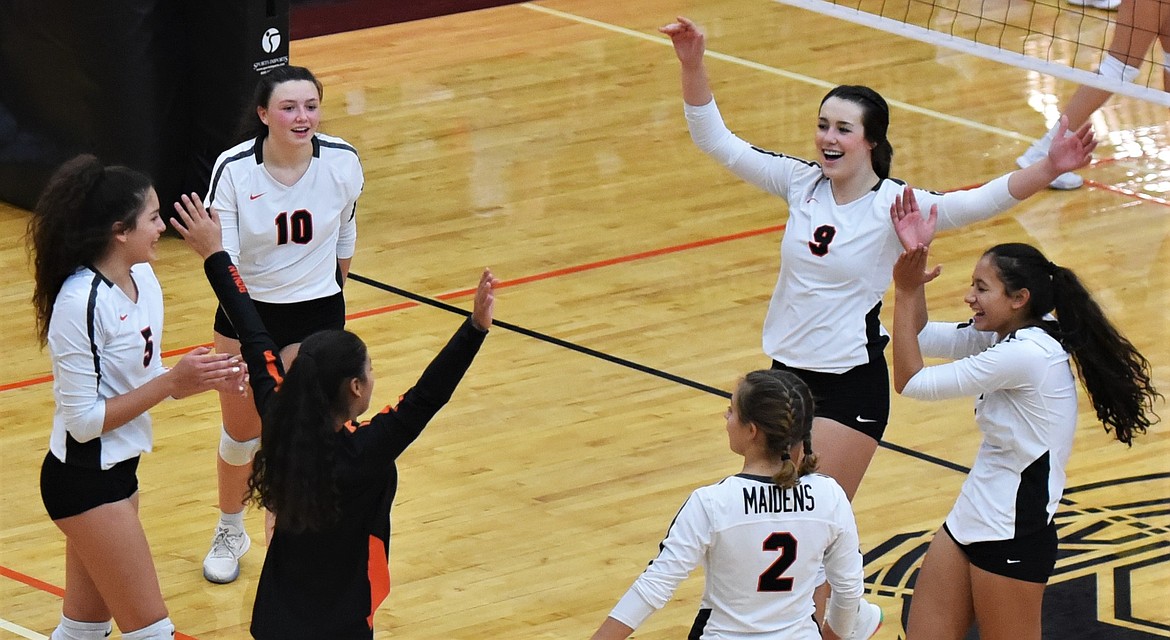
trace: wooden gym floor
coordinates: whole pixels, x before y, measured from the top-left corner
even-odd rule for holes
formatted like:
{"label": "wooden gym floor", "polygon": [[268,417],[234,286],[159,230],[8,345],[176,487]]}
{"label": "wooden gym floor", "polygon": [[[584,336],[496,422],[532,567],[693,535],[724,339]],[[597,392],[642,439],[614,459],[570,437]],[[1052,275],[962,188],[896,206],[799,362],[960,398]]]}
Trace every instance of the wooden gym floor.
{"label": "wooden gym floor", "polygon": [[[454,313],[392,294],[376,285],[387,284],[464,308],[480,268],[490,265],[502,280],[497,317],[527,331],[495,330],[451,404],[399,462],[402,478],[393,517],[392,592],[376,618],[377,638],[587,638],[652,556],[671,518],[692,489],[740,470],[723,433],[724,395],[743,372],[769,365],[759,348],[762,316],[777,273],[779,237],[787,215],[782,202],[741,183],[692,147],[683,121],[676,59],[657,27],[685,14],[707,28],[712,83],[729,126],[756,145],[809,157],[819,99],[836,83],[870,84],[891,102],[895,177],[941,191],[982,183],[1013,168],[1015,159],[1046,127],[1043,114],[1075,88],[1067,83],[769,2],[746,0],[611,1],[545,0],[292,42],[293,62],[311,67],[326,84],[324,131],[347,138],[362,154],[367,183],[360,205],[360,237],[347,296],[352,328],[370,344],[383,404],[403,392],[460,320]],[[932,318],[965,319],[962,297],[977,255],[998,241],[1029,241],[1083,276],[1117,324],[1153,363],[1156,384],[1170,391],[1170,344],[1164,339],[1170,302],[1170,159],[1166,108],[1117,97],[1094,120],[1102,144],[1084,190],[1041,193],[998,219],[941,236],[933,253],[947,268],[929,291]],[[1085,403],[1064,507],[1058,516],[1064,554],[1047,592],[1046,623],[1049,637],[1170,638],[1170,436],[1161,424],[1130,449],[1109,440]],[[44,513],[36,485],[53,409],[48,357],[36,347],[29,301],[31,282],[22,236],[28,213],[0,205],[0,268],[11,275],[0,285],[0,347],[0,638],[43,638],[57,623],[63,579],[63,538]],[[184,638],[245,638],[264,545],[244,557],[242,579],[226,587],[205,583],[199,570],[216,516],[214,466],[219,421],[215,398],[209,393],[155,409],[156,450],[141,464],[142,514],[173,620]],[[881,640],[896,638],[924,545],[950,508],[979,442],[969,400],[926,404],[895,397],[890,428],[854,504],[866,555],[868,596],[886,610]],[[166,239],[156,268],[167,296],[167,354],[209,342],[213,302],[197,261],[175,238]],[[635,636],[651,640],[684,637],[694,615],[703,579],[696,574]],[[262,541],[262,517],[249,511],[248,531]]]}

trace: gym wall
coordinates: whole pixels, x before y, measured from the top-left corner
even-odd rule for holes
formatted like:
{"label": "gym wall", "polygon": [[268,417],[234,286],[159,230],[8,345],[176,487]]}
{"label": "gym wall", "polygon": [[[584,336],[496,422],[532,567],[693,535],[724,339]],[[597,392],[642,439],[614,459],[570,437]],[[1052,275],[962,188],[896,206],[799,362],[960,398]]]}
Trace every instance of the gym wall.
{"label": "gym wall", "polygon": [[93,153],[108,164],[123,164],[145,172],[153,179],[165,212],[181,192],[206,192],[212,164],[219,153],[236,142],[234,136],[259,74],[272,67],[288,63],[289,0],[122,0],[79,2],[68,0],[0,0],[0,200],[31,210],[48,178],[60,163],[78,153]]}

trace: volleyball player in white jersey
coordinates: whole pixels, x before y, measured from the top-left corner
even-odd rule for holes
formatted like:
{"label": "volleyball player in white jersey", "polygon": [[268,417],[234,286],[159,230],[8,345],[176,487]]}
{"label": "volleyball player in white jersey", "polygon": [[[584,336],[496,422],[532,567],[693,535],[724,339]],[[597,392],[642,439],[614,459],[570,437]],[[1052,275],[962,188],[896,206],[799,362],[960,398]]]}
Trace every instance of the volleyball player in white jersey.
{"label": "volleyball player in white jersey", "polygon": [[[826,574],[833,588],[823,638],[852,637],[833,630],[854,628],[863,589],[863,567],[855,521],[847,496],[832,478],[816,473],[817,457],[813,454],[811,436],[814,403],[808,386],[790,371],[764,370],[750,373],[737,385],[725,418],[730,450],[744,457],[743,472],[694,491],[673,520],[657,556],[618,603],[592,638],[596,640],[625,639],[653,612],[665,605],[681,581],[695,568],[702,565],[707,578],[699,612],[689,636],[693,640],[723,640],[767,637],[794,640],[819,640],[823,636],[814,615],[814,590],[820,582],[818,574]],[[871,604],[861,612],[880,624],[880,610]]]}
{"label": "volleyball player in white jersey", "polygon": [[[893,370],[895,388],[905,396],[929,400],[976,396],[975,419],[983,438],[973,466],[945,523],[930,544],[916,582],[907,625],[907,640],[963,639],[974,621],[983,640],[1039,640],[1041,636],[1041,605],[1046,582],[1053,572],[1057,555],[1057,533],[1053,519],[1066,482],[1065,469],[1072,447],[1077,420],[1077,398],[1070,358],[1074,361],[1098,417],[1126,445],[1151,424],[1155,397],[1149,362],[1114,328],[1071,270],[1055,265],[1031,245],[1014,243],[992,246],[976,263],[966,300],[974,316],[963,324],[928,322],[924,285],[940,273],[925,271],[931,231],[921,231],[923,219],[911,201],[895,204],[891,212],[916,248],[901,255],[894,268]],[[950,363],[926,367],[922,356],[954,359]]]}
{"label": "volleyball player in white jersey", "polygon": [[66,536],[66,582],[61,621],[51,635],[52,640],[98,640],[109,636],[112,617],[127,640],[172,638],[173,631],[138,512],[137,469],[140,455],[152,449],[151,418],[146,412],[167,397],[181,397],[214,387],[240,389],[243,381],[242,365],[231,355],[211,354],[206,347],[190,351],[169,371],[160,361],[164,297],[150,265],[164,227],[157,197],[147,177],[124,167],[104,167],[94,156],[80,156],[63,165],[50,180],[28,225],[35,270],[34,303],[39,339],[49,347],[53,367],[55,407],[49,451],[44,460],[40,478],[42,498],[49,515]]}
{"label": "volleyball player in white jersey", "polygon": [[[888,216],[891,202],[911,189],[889,176],[893,150],[887,136],[890,110],[880,95],[865,86],[839,86],[828,93],[822,101],[817,121],[815,162],[761,150],[732,134],[725,126],[711,92],[704,63],[705,37],[693,22],[681,17],[659,30],[671,37],[680,64],[685,114],[693,141],[700,149],[741,178],[787,201],[788,218],[780,248],[781,268],[764,323],[763,348],[775,367],[793,371],[809,384],[818,403],[813,430],[814,445],[821,456],[820,471],[835,478],[852,500],[888,423],[890,401],[887,365],[882,353],[889,340],[878,319],[882,299],[890,283],[890,270],[902,248]],[[1072,135],[1062,136],[1043,161],[1000,177],[976,189],[943,194],[914,190],[925,204],[939,204],[939,227],[949,229],[988,218],[1040,191],[1059,174],[1087,164],[1097,143],[1087,124]]]}
{"label": "volleyball player in white jersey", "polygon": [[[246,283],[265,324],[282,352],[283,361],[290,364],[302,339],[319,330],[343,328],[346,317],[342,290],[356,242],[356,204],[363,186],[363,173],[356,150],[344,140],[318,132],[322,86],[308,69],[288,65],[274,69],[260,78],[240,144],[222,153],[214,165],[207,202],[218,211],[223,227],[223,244]],[[239,559],[251,545],[243,524],[244,499],[252,462],[260,441],[260,419],[251,398],[221,393],[222,428],[217,460],[218,500],[221,515],[202,568],[206,579],[219,584],[234,581],[239,573]],[[239,339],[222,309],[216,313],[214,343],[218,351],[239,353]]]}

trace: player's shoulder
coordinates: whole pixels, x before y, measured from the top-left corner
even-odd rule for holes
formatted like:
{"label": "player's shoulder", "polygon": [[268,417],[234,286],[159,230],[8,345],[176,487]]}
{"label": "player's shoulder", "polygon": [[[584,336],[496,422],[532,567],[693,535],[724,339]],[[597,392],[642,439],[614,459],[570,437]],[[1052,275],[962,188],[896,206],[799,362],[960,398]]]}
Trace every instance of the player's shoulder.
{"label": "player's shoulder", "polygon": [[1065,354],[1064,346],[1046,330],[1036,326],[1026,326],[1011,332],[1002,340],[997,343],[992,347],[1015,353],[1018,357],[1025,358],[1030,356],[1034,358],[1046,359],[1055,354]]}
{"label": "player's shoulder", "polygon": [[102,310],[108,306],[112,290],[114,285],[99,273],[87,267],[80,267],[65,279],[54,300],[52,317],[50,323],[50,333],[56,332],[62,324],[84,326],[88,318],[102,315]]}
{"label": "player's shoulder", "polygon": [[66,278],[59,291],[56,298],[57,304],[76,299],[85,300],[92,296],[95,288],[99,291],[110,288],[112,284],[99,273],[88,267],[81,266]]}
{"label": "player's shoulder", "polygon": [[139,285],[146,286],[156,289],[162,289],[151,263],[146,262],[134,264],[131,268],[131,272]]}
{"label": "player's shoulder", "polygon": [[830,476],[820,473],[814,472],[801,477],[799,482],[810,486],[814,492],[820,495],[830,496],[835,499],[842,500],[848,503],[848,498],[844,490],[836,480]]}
{"label": "player's shoulder", "polygon": [[[887,177],[880,180],[876,189],[880,196],[884,199],[891,199],[902,194],[908,183],[901,179],[893,177]],[[943,193],[910,185],[916,196],[930,198],[943,196]]]}
{"label": "player's shoulder", "polygon": [[319,132],[315,134],[316,142],[323,158],[327,154],[333,155],[335,154],[344,157],[351,157],[356,160],[359,156],[357,149],[351,144],[342,138]]}
{"label": "player's shoulder", "polygon": [[254,165],[257,145],[257,139],[250,138],[234,145],[221,153],[214,164],[218,167],[224,167],[230,165],[238,165],[239,161],[250,158],[253,159]]}

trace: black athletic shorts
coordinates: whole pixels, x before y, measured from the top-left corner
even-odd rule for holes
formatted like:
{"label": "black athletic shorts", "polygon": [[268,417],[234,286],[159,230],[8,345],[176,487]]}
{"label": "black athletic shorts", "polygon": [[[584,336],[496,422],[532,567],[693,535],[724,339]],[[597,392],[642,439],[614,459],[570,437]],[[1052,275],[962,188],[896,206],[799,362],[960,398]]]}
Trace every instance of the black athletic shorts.
{"label": "black athletic shorts", "polygon": [[[294,303],[269,303],[253,301],[265,327],[279,348],[303,341],[308,336],[318,331],[330,329],[343,329],[345,324],[345,304],[343,294],[339,293],[324,298]],[[226,337],[238,340],[238,335],[222,308],[217,308],[214,323],[215,332]]]}
{"label": "black athletic shorts", "polygon": [[880,441],[889,420],[890,406],[890,384],[887,364],[880,351],[871,361],[840,374],[810,371],[791,367],[774,360],[771,368],[793,372],[809,386],[815,401],[815,415],[839,422],[876,440]]}
{"label": "black athletic shorts", "polygon": [[138,456],[118,463],[107,470],[88,468],[62,462],[50,451],[42,464],[40,482],[42,501],[51,519],[57,520],[77,515],[99,506],[129,498],[139,489],[136,473],[140,460]]}
{"label": "black athletic shorts", "polygon": [[977,542],[966,545],[960,544],[954,537],[944,522],[943,529],[967,557],[971,564],[985,571],[1013,579],[1044,584],[1053,574],[1057,557],[1058,539],[1055,523],[1051,522],[1045,527],[1033,533],[1007,540],[997,541]]}

